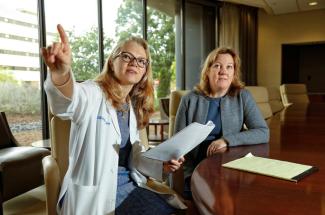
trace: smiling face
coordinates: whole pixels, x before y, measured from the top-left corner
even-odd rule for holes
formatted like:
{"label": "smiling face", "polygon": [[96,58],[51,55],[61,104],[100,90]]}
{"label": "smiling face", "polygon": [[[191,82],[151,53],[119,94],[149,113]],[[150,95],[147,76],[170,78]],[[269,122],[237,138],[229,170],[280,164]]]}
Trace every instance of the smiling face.
{"label": "smiling face", "polygon": [[214,62],[209,69],[208,74],[208,79],[211,91],[211,97],[220,97],[225,95],[230,87],[234,77],[235,66],[233,57],[229,54],[219,54],[215,61]]}
{"label": "smiling face", "polygon": [[145,49],[139,44],[133,41],[130,41],[125,44],[121,49],[120,53],[113,59],[113,63],[112,64],[115,77],[118,79],[120,84],[126,86],[132,86],[139,82],[145,73],[146,71],[146,66],[142,68],[138,65],[145,61],[147,61],[147,57]]}

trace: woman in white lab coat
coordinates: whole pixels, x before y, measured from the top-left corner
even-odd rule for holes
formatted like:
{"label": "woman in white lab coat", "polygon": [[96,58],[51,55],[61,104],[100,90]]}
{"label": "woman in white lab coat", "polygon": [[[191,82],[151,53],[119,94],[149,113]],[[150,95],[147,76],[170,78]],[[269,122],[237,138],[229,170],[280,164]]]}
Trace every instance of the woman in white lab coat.
{"label": "woman in white lab coat", "polygon": [[50,46],[42,49],[42,56],[50,71],[44,86],[52,112],[63,119],[70,119],[72,123],[71,128],[69,150],[69,166],[61,187],[57,209],[60,214],[76,215],[132,214],[170,214],[176,212],[174,207],[183,208],[182,203],[169,206],[162,196],[146,189],[147,175],[161,181],[163,176],[178,169],[183,161],[183,156],[178,160],[172,160],[166,163],[154,160],[149,160],[140,155],[146,150],[139,140],[139,130],[146,126],[153,111],[153,91],[149,49],[146,41],[140,38],[132,38],[117,45],[108,59],[102,73],[93,81],[86,81],[82,83],[76,83],[71,70],[72,58],[68,38],[61,25],[57,25],[61,41],[54,43]]}

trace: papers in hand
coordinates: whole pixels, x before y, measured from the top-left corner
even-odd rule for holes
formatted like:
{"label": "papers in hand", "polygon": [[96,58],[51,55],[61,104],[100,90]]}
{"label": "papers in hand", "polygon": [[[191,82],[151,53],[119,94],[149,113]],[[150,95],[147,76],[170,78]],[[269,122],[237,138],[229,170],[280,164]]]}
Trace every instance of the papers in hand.
{"label": "papers in hand", "polygon": [[232,161],[222,165],[224,167],[242,170],[274,177],[292,181],[296,182],[308,175],[318,170],[317,168],[312,166],[300,164],[284,161],[266,158],[260,157],[255,156],[250,153],[248,153],[245,157]]}
{"label": "papers in hand", "polygon": [[183,156],[194,148],[204,140],[208,136],[215,126],[212,121],[208,121],[205,125],[196,122],[192,123],[183,129],[174,136],[148,151],[144,152],[143,156],[145,157],[162,161],[168,161],[172,159],[177,159]]}

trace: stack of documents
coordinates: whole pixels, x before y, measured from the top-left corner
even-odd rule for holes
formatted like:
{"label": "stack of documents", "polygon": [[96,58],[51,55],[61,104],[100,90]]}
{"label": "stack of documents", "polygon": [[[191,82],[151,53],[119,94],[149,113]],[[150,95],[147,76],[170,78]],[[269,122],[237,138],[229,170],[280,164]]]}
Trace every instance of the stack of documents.
{"label": "stack of documents", "polygon": [[236,169],[251,172],[283,179],[291,181],[297,182],[304,177],[318,170],[317,168],[313,166],[305,165],[284,161],[277,160],[273,159],[258,157],[253,155],[250,153],[245,156],[245,157],[226,163],[222,165],[224,167]]}
{"label": "stack of documents", "polygon": [[175,135],[157,146],[143,153],[145,157],[162,161],[168,161],[172,159],[177,159],[183,156],[194,148],[204,140],[208,136],[215,126],[211,120],[204,125],[196,122],[192,123],[179,132]]}

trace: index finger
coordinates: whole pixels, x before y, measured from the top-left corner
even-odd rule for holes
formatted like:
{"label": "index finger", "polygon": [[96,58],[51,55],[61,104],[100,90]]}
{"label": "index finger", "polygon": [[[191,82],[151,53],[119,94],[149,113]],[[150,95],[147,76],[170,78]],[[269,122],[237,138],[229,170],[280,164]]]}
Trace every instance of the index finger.
{"label": "index finger", "polygon": [[179,158],[178,161],[179,162],[184,162],[185,160],[185,158],[183,156]]}
{"label": "index finger", "polygon": [[169,164],[178,164],[182,161],[179,160],[173,159],[169,161]]}
{"label": "index finger", "polygon": [[61,41],[63,44],[69,44],[69,40],[68,37],[65,32],[63,27],[59,24],[57,25],[57,29],[59,33]]}

